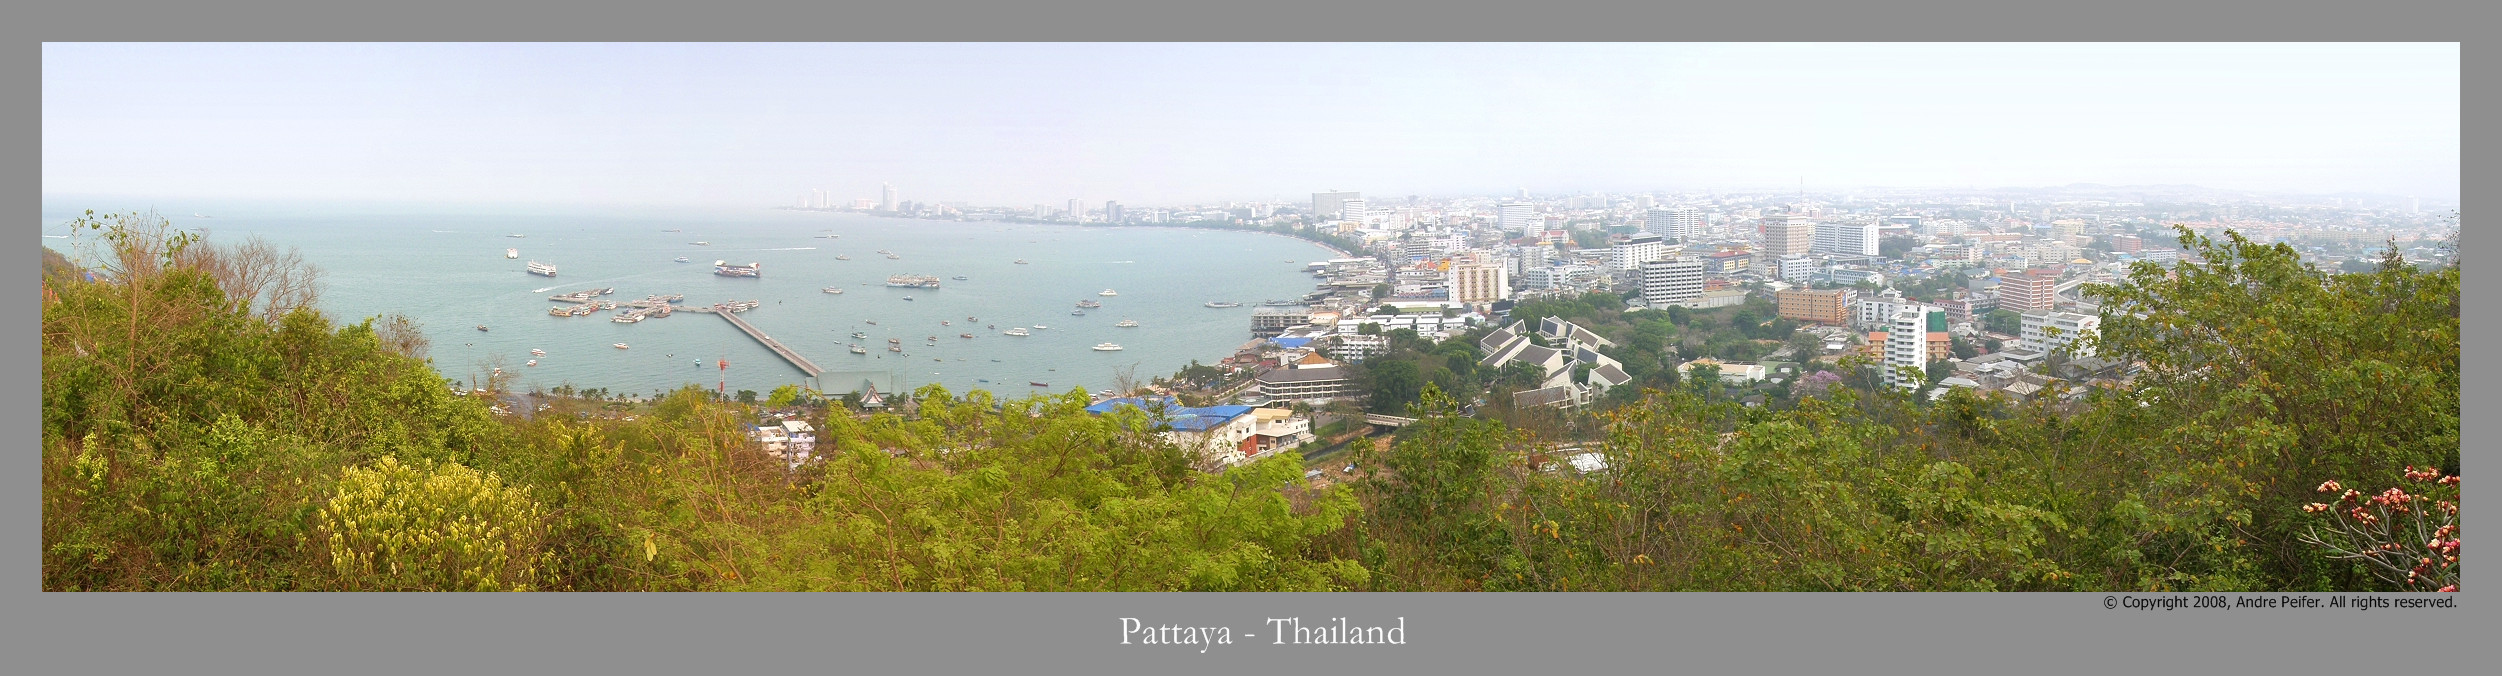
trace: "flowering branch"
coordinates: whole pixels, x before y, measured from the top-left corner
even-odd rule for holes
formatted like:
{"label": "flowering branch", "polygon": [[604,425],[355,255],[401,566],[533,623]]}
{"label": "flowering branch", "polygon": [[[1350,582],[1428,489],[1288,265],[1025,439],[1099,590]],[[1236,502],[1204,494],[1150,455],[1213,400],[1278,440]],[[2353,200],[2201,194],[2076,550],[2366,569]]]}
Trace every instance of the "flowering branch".
{"label": "flowering branch", "polygon": [[2318,485],[2317,492],[2339,494],[2336,503],[2311,503],[2302,508],[2308,514],[2326,514],[2333,522],[2311,527],[2300,539],[2326,550],[2328,558],[2363,562],[2374,576],[2406,590],[2454,592],[2459,590],[2460,532],[2457,501],[2460,477],[2443,475],[2436,469],[2407,466],[2404,473],[2405,481],[2418,485],[2416,494],[2395,486],[2373,495],[2346,488],[2333,479]]}

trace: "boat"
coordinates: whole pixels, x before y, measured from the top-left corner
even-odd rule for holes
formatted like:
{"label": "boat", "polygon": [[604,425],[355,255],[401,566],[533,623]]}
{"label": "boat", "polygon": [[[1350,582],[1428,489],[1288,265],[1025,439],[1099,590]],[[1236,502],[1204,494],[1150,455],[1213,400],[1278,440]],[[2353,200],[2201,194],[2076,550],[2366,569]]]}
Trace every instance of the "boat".
{"label": "boat", "polygon": [[952,324],[951,320],[941,320],[942,325],[950,325]]}
{"label": "boat", "polygon": [[1003,335],[1023,337],[1031,335],[1029,331],[1021,327],[1013,327],[1010,329],[1003,331]]}
{"label": "boat", "polygon": [[690,263],[691,259],[685,256],[675,257],[675,262],[682,263]]}
{"label": "boat", "polygon": [[902,348],[898,345],[891,345],[888,347],[888,351],[898,353],[902,352]]}
{"label": "boat", "polygon": [[941,280],[935,276],[902,274],[890,276],[886,281],[886,286],[898,288],[914,288],[937,289],[941,287]]}
{"label": "boat", "polygon": [[546,352],[542,349],[533,349],[529,352],[534,356],[545,356]]}
{"label": "boat", "polygon": [[891,344],[899,344],[901,339],[894,338],[889,338],[888,341]]}
{"label": "boat", "polygon": [[915,300],[913,296],[908,295],[903,297],[903,300],[910,301]]}
{"label": "boat", "polygon": [[849,346],[849,351],[854,354],[866,354],[867,350],[862,346],[856,343]]}
{"label": "boat", "polygon": [[1228,301],[1211,301],[1206,303],[1204,307],[1215,308],[1236,308],[1241,306],[1241,303]]}
{"label": "boat", "polygon": [[836,260],[847,261],[852,259],[847,255],[838,254],[835,257]]}
{"label": "boat", "polygon": [[977,322],[979,321],[976,317],[972,316],[968,316],[967,319],[968,322]]}
{"label": "boat", "polygon": [[844,293],[845,290],[839,287],[829,286],[822,289],[822,293],[833,294],[839,294]]}
{"label": "boat", "polygon": [[517,248],[508,248],[505,253],[505,257],[508,259],[518,259],[518,252]]}
{"label": "boat", "polygon": [[968,332],[969,333],[960,333],[958,337],[966,339],[971,339],[975,337],[974,335]]}
{"label": "boat", "polygon": [[868,337],[865,332],[855,331],[850,334],[851,337],[857,339],[864,339]]}
{"label": "boat", "polygon": [[[1024,265],[1029,263],[1024,259],[1016,259],[1013,264]],[[1038,386],[1041,385],[1037,383]]]}
{"label": "boat", "polygon": [[1075,305],[1080,308],[1098,308],[1102,307],[1101,302],[1090,300],[1081,300]]}
{"label": "boat", "polygon": [[709,246],[709,241],[697,241],[690,244],[700,246]]}
{"label": "boat", "polygon": [[877,325],[877,322],[873,320],[864,320],[864,323],[871,325]]}
{"label": "boat", "polygon": [[1036,387],[1049,387],[1048,383],[1029,381],[1029,386]]}
{"label": "boat", "polygon": [[612,347],[619,349],[629,349],[629,346],[625,343],[620,342],[612,344]]}
{"label": "boat", "polygon": [[523,238],[526,236],[522,234],[508,234],[507,237],[510,238]]}
{"label": "boat", "polygon": [[928,341],[932,342],[936,342],[939,338],[939,337],[935,335],[931,335],[927,337]]}
{"label": "boat", "polygon": [[1118,327],[1136,327],[1140,325],[1135,319],[1125,319],[1115,324]]}
{"label": "boat", "polygon": [[1032,326],[1033,329],[1040,330],[1048,330],[1048,326],[1038,324]]}
{"label": "boat", "polygon": [[996,324],[991,324],[986,326],[985,328],[995,330],[996,328]]}
{"label": "boat", "polygon": [[1099,296],[1109,297],[1118,295],[1117,292],[1111,289],[1106,289],[1098,293]]}
{"label": "boat", "polygon": [[525,362],[525,366],[531,367],[535,367],[538,363],[536,359],[532,359]]}
{"label": "boat", "polygon": [[1096,351],[1118,351],[1123,349],[1120,345],[1108,342],[1095,345],[1092,349]]}
{"label": "boat", "polygon": [[1074,316],[1083,316],[1085,312],[1081,309],[1076,310],[1072,310],[1070,314]]}
{"label": "boat", "polygon": [[550,277],[556,276],[557,270],[555,266],[535,261],[530,261],[526,266],[526,271],[532,274]]}
{"label": "boat", "polygon": [[961,281],[969,279],[969,276],[959,275],[952,278]]}
{"label": "boat", "polygon": [[1296,306],[1303,305],[1303,302],[1292,300],[1267,300],[1260,305],[1273,307]]}
{"label": "boat", "polygon": [[476,329],[479,331],[484,332],[489,330],[486,325],[481,324],[476,326]]}
{"label": "boat", "polygon": [[760,263],[751,263],[744,265],[734,265],[728,264],[724,261],[716,260],[716,275],[728,277],[745,277],[754,278],[760,276]]}
{"label": "boat", "polygon": [[899,260],[901,257],[895,254],[889,253],[884,255],[886,259],[893,260]]}

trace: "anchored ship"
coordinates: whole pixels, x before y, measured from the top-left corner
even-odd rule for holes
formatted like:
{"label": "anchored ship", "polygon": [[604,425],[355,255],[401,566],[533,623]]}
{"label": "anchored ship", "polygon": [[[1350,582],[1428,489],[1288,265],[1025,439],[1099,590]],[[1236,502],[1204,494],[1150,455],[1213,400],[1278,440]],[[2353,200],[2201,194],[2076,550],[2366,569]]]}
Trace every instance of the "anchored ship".
{"label": "anchored ship", "polygon": [[550,277],[556,276],[557,270],[555,266],[535,261],[530,261],[526,267],[526,271],[532,274],[540,275]]}
{"label": "anchored ship", "polygon": [[936,276],[899,274],[891,276],[885,281],[888,287],[939,289],[942,281]]}
{"label": "anchored ship", "polygon": [[720,260],[715,261],[715,275],[730,277],[748,277],[752,278],[760,276],[760,263],[751,263],[744,265],[732,265]]}

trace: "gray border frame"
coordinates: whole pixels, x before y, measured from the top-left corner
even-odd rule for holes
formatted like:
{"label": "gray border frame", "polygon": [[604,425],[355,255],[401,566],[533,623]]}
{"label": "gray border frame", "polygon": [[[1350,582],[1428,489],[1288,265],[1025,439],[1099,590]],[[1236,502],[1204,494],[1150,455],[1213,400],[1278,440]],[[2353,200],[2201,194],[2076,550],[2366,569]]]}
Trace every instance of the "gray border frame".
{"label": "gray border frame", "polygon": [[[1284,595],[1280,594],[866,595],[82,595],[39,592],[39,477],[30,468],[36,412],[24,404],[6,410],[17,431],[9,504],[27,511],[6,521],[0,576],[9,579],[7,655],[38,673],[216,666],[262,671],[411,671],[852,672],[967,672],[988,666],[1123,672],[1551,671],[1562,665],[1654,671],[1797,671],[1890,668],[1998,673],[2292,667],[2315,672],[2430,660],[2492,664],[2490,642],[2471,642],[2468,628],[2497,626],[2475,591],[2459,595],[2461,608],[2411,623],[2323,611],[2107,612],[2097,594]],[[1087,7],[952,2],[909,4],[712,3],[631,7],[571,0],[527,5],[475,2],[350,6],[291,2],[58,4],[9,12],[10,90],[39,93],[41,41],[395,39],[532,40],[1840,40],[2117,40],[2464,40],[2477,21],[2445,3],[2100,3],[2034,6],[1935,2],[1924,12],[1889,3],[1770,3],[1598,8],[1546,2],[1485,7],[1281,2],[1186,5],[1110,1]],[[1341,615],[1368,622],[1407,617],[1409,646],[1217,646],[1208,652],[1116,644],[1117,618],[1228,627],[1268,639],[1262,618],[1293,615],[1312,623]],[[7,107],[11,156],[40,156],[40,95]],[[40,205],[40,163],[19,161],[7,200],[23,214]],[[2385,635],[2408,626],[2387,649],[2319,639],[2347,629]],[[2463,421],[2469,464],[2489,454],[2478,415]],[[2469,335],[2487,335],[2493,314],[2481,294],[2466,307]],[[2472,378],[2462,396],[2480,406],[2494,401],[2493,381]],[[35,360],[0,362],[21,384],[39,382]],[[5,301],[25,318],[37,299],[24,291]],[[35,336],[22,328],[5,339],[30,353]],[[2470,358],[2469,370],[2490,377],[2492,360]]]}

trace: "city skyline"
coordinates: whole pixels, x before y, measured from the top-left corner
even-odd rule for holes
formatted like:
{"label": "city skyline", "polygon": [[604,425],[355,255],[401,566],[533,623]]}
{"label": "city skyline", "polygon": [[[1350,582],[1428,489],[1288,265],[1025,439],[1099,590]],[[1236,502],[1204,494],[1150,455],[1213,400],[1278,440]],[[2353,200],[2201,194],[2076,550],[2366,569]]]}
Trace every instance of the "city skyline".
{"label": "city skyline", "polygon": [[1290,201],[1334,188],[1371,195],[1806,190],[2176,184],[2277,193],[2373,193],[2455,203],[2459,191],[2457,45],[159,45],[47,44],[44,59],[44,192],[182,198],[598,203],[701,206],[787,205],[808,194],[833,205],[888,198],[988,205]]}

